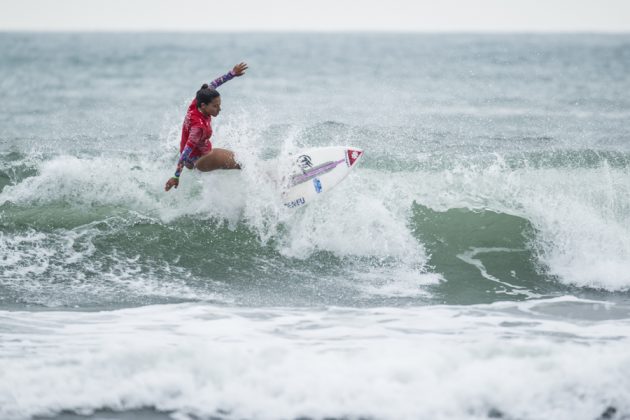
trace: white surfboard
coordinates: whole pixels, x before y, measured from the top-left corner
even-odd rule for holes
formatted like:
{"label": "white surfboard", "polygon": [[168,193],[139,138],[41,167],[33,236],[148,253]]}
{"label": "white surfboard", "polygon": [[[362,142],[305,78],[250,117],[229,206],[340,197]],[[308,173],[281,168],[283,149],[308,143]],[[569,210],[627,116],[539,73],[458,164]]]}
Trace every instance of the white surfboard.
{"label": "white surfboard", "polygon": [[[303,150],[292,157],[289,166],[288,175],[282,176],[281,189],[284,206],[291,209],[305,206],[330,190],[344,179],[349,173],[363,154],[362,149],[346,146],[333,146],[331,147],[322,147]],[[286,166],[280,169],[285,171]]]}

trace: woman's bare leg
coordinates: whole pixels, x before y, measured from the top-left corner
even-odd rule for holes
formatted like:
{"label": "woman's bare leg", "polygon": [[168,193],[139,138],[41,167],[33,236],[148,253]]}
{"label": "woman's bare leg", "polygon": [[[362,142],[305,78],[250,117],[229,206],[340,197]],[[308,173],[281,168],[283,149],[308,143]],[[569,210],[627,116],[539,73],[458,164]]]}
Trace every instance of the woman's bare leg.
{"label": "woman's bare leg", "polygon": [[240,165],[235,161],[234,154],[232,151],[225,149],[215,148],[209,153],[199,158],[195,165],[196,169],[205,172],[220,169],[241,169]]}

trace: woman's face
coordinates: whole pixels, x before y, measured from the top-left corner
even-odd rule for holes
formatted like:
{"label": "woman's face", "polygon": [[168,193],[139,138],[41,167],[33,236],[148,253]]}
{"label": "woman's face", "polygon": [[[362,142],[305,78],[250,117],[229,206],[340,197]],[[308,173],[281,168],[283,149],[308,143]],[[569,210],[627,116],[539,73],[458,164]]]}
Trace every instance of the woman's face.
{"label": "woman's face", "polygon": [[203,102],[199,108],[204,115],[209,116],[215,117],[218,116],[218,115],[221,110],[221,97],[216,97],[210,102],[211,103],[203,104]]}

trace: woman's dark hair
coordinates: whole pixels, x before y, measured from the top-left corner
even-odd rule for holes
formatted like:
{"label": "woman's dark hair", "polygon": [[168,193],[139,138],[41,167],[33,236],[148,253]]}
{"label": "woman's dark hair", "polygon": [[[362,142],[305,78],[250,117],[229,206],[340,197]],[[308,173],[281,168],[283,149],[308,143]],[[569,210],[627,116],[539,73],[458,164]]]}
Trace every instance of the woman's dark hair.
{"label": "woman's dark hair", "polygon": [[197,91],[196,96],[197,105],[206,104],[210,103],[216,98],[220,96],[219,92],[214,89],[209,88],[208,84],[203,84],[200,90]]}

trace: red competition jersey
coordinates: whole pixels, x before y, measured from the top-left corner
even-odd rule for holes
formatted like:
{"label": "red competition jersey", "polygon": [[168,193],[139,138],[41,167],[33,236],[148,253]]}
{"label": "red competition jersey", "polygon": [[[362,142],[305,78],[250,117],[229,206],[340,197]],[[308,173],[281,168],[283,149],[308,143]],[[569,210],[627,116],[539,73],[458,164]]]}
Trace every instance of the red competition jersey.
{"label": "red competition jersey", "polygon": [[192,158],[202,156],[208,153],[212,150],[212,144],[209,139],[212,135],[211,117],[203,115],[197,108],[197,102],[194,98],[189,107],[184,120],[180,144],[180,155],[188,145],[192,150],[190,157]]}
{"label": "red competition jersey", "polygon": [[[175,173],[174,178],[179,179],[184,166],[192,169],[197,158],[207,154],[212,150],[212,145],[210,141],[212,134],[211,117],[203,115],[197,108],[197,102],[195,98],[189,107],[184,120],[180,144],[180,156]],[[210,83],[209,87],[215,89],[224,83],[235,77],[235,73],[231,71]]]}

